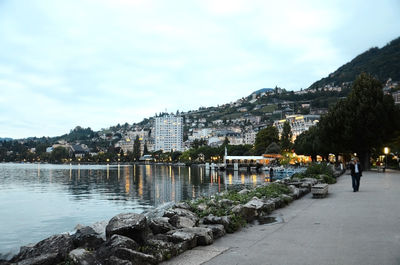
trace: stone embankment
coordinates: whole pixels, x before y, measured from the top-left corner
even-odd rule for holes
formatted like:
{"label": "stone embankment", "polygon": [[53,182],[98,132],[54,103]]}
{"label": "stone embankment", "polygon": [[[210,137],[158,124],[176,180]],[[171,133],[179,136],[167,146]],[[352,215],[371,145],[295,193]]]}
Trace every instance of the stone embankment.
{"label": "stone embankment", "polygon": [[172,207],[163,211],[160,215],[150,214],[122,213],[112,218],[101,231],[96,227],[82,226],[73,234],[63,234],[55,235],[41,241],[34,245],[21,247],[20,252],[9,261],[0,261],[0,264],[40,265],[63,264],[76,264],[83,265],[90,264],[119,265],[142,264],[157,264],[194,247],[212,244],[214,240],[238,229],[247,222],[269,215],[274,210],[284,206],[310,192],[312,186],[318,181],[309,177],[298,181],[293,185],[290,180],[284,180],[273,183],[266,183],[252,190],[242,189],[240,191],[220,193],[209,198],[202,198],[194,201],[177,203]]}

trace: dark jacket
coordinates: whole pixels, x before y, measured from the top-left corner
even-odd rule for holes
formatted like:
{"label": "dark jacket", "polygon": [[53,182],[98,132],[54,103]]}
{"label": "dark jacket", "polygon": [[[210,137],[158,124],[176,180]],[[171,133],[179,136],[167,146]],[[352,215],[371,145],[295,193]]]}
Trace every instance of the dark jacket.
{"label": "dark jacket", "polygon": [[[355,176],[356,172],[355,174],[355,164],[353,163],[350,164],[351,175],[354,176]],[[362,176],[362,168],[360,163],[358,161],[357,163],[360,176]]]}

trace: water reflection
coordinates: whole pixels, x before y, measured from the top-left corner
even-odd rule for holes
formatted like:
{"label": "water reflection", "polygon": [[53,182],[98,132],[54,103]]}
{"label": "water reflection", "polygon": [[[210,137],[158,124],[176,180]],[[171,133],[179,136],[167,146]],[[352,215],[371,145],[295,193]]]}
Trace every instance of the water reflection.
{"label": "water reflection", "polygon": [[201,167],[183,167],[152,165],[71,165],[27,164],[0,164],[0,225],[0,253],[15,251],[22,245],[38,241],[53,234],[72,230],[78,223],[89,224],[102,220],[106,220],[121,212],[141,212],[149,208],[156,207],[166,202],[190,199],[222,191],[230,185],[239,184],[254,186],[269,180],[268,175],[248,172],[219,172],[207,170]]}

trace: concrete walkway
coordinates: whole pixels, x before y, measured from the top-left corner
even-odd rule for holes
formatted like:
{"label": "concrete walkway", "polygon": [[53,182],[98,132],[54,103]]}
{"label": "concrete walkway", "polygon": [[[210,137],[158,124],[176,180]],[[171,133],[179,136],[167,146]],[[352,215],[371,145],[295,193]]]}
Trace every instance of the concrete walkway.
{"label": "concrete walkway", "polygon": [[270,264],[279,265],[340,264],[346,265],[357,264],[363,265],[394,264],[400,264],[400,172],[388,171],[386,173],[364,172],[361,181],[359,192],[352,192],[351,177],[346,174],[340,177],[337,184],[329,185],[329,195],[323,199],[313,199],[310,194],[294,202],[288,207],[276,211],[271,215],[281,218],[283,222],[266,225],[250,225],[233,234],[229,234],[222,238],[215,241],[213,245],[202,247],[198,247],[161,264],[167,265],[174,264],[183,264],[187,265],[196,264],[230,264]]}

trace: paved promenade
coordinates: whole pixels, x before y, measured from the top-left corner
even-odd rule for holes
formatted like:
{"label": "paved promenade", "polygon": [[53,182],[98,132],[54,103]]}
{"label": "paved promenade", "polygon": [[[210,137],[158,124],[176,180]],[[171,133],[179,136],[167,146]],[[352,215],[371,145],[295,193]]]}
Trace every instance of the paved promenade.
{"label": "paved promenade", "polygon": [[334,265],[338,264],[349,265],[381,265],[400,264],[400,172],[388,171],[386,173],[364,172],[361,181],[359,192],[352,192],[351,177],[346,174],[340,177],[337,184],[329,185],[329,195],[323,199],[313,199],[310,194],[294,202],[288,207],[275,211],[272,215],[280,218],[283,222],[266,225],[251,225],[233,234],[229,234],[222,238],[215,241],[213,245],[193,249],[162,264],[166,265],[175,264],[208,264],[228,265],[239,264],[272,264],[276,265],[293,264],[300,265],[323,264]]}

